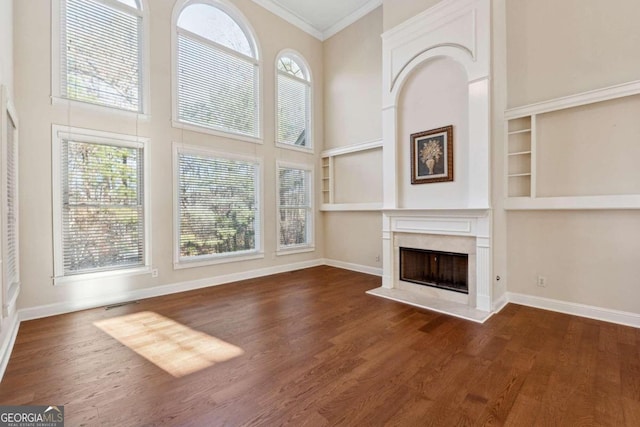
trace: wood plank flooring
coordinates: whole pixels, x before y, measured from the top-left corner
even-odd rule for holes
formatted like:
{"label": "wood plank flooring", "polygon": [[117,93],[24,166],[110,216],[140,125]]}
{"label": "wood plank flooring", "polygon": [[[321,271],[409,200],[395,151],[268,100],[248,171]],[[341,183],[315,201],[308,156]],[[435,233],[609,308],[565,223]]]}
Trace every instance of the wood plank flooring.
{"label": "wood plank flooring", "polygon": [[[22,323],[4,379],[0,385],[0,405],[54,404],[65,405],[66,425],[113,426],[274,426],[281,425],[304,426],[435,426],[464,425],[560,426],[583,425],[640,426],[640,330],[511,304],[482,325],[367,295],[363,292],[379,286],[380,278],[329,267],[319,267],[147,300],[109,310],[96,309]],[[162,362],[178,360],[183,368],[198,366],[198,371],[173,370]],[[243,353],[226,352],[224,342]],[[135,321],[130,330],[122,326]]]}

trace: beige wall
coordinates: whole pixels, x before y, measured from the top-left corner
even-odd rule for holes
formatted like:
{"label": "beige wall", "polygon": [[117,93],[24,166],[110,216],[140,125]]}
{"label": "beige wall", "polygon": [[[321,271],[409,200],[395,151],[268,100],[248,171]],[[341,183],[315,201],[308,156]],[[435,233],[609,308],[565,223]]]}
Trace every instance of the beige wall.
{"label": "beige wall", "polygon": [[[640,56],[633,54],[640,42],[640,27],[636,22],[640,12],[640,3],[635,0],[621,0],[613,4],[596,0],[544,0],[533,2],[526,0],[507,0],[507,40],[508,106],[518,106],[634,80],[640,75]],[[640,233],[640,221],[637,211],[511,212],[507,213],[508,253],[508,291],[640,313],[640,288],[637,284],[640,271],[638,239],[634,237]],[[546,195],[593,194],[593,186],[615,192],[637,191],[637,184],[619,181],[639,176],[633,162],[637,158],[638,122],[623,119],[638,115],[640,108],[635,100],[629,99],[564,112],[542,118],[544,129],[540,136],[541,157],[537,172],[542,172],[541,189]],[[597,171],[597,151],[607,146],[606,163],[615,166],[611,173]],[[536,287],[535,279],[538,274],[548,277],[547,288]],[[599,142],[589,140],[588,129],[596,132]],[[612,142],[607,135],[621,139]]]}
{"label": "beige wall", "polygon": [[[311,164],[316,167],[316,189],[320,181],[319,154],[323,139],[323,92],[322,43],[292,26],[249,0],[240,0],[233,2],[245,15],[255,30],[262,52],[263,112],[264,144],[260,145],[171,128],[170,22],[174,0],[149,0],[151,57],[151,119],[136,124],[135,120],[95,109],[50,104],[51,9],[49,0],[29,0],[15,3],[15,66],[17,70],[15,82],[17,108],[21,118],[21,141],[20,166],[22,291],[19,304],[22,308],[64,302],[70,306],[82,299],[103,299],[132,290],[188,281],[324,258],[322,222],[318,212],[316,219],[316,252],[276,257],[275,161],[279,159],[298,163]],[[149,275],[54,286],[51,279],[53,272],[51,184],[51,124],[71,125],[75,127],[134,134],[150,137],[150,168],[152,263],[159,271],[159,278],[153,278]],[[172,141],[180,141],[223,151],[253,155],[263,160],[264,204],[264,259],[180,270],[174,270],[172,263],[173,198],[172,191]],[[284,48],[293,48],[304,56],[312,68],[314,97],[314,134],[316,149],[315,155],[277,148],[274,144],[274,64],[277,53]]]}
{"label": "beige wall", "polygon": [[[324,112],[325,148],[332,148],[378,140],[382,138],[381,106],[382,90],[381,78],[382,66],[382,8],[378,8],[324,42],[324,53],[325,99]],[[324,212],[324,222],[325,258],[369,267],[380,268],[382,219],[380,212]],[[338,157],[336,172],[336,202],[382,202],[381,162],[380,149]]]}
{"label": "beige wall", "polygon": [[0,84],[6,85],[11,94],[13,91],[13,7],[13,0],[0,0]]}
{"label": "beige wall", "polygon": [[418,14],[440,2],[442,0],[383,0],[383,7],[384,11],[383,28],[386,31],[400,24]]}
{"label": "beige wall", "polygon": [[513,107],[618,84],[638,79],[640,75],[640,55],[634,54],[640,44],[640,32],[638,22],[640,15],[640,2],[633,0],[621,0],[614,2],[598,0],[507,0],[508,52],[508,74],[509,106]]}

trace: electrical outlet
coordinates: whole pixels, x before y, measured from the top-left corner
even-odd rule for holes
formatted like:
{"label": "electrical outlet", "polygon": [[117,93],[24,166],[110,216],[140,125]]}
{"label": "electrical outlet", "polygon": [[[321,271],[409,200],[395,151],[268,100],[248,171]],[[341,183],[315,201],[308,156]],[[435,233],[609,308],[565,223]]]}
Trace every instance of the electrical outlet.
{"label": "electrical outlet", "polygon": [[540,287],[546,287],[547,285],[547,278],[539,275],[537,278],[537,286]]}
{"label": "electrical outlet", "polygon": [[159,273],[158,269],[152,269],[152,270],[151,274],[153,278],[157,278],[159,274]]}
{"label": "electrical outlet", "polygon": [[376,263],[377,262],[380,262],[380,257],[378,254],[375,258]]}

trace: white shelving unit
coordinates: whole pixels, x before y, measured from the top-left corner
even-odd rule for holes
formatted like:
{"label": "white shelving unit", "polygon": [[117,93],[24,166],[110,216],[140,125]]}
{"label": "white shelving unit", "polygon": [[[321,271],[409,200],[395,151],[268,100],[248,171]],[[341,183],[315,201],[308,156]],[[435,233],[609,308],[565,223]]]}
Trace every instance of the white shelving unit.
{"label": "white shelving unit", "polygon": [[334,171],[335,159],[338,156],[382,148],[382,140],[379,140],[370,142],[352,145],[326,150],[321,153],[322,159],[322,174],[321,178],[322,182],[321,188],[322,194],[322,200],[321,211],[377,211],[382,209],[382,202],[376,203],[335,203],[335,186],[341,184],[335,182],[335,175]]}
{"label": "white shelving unit", "polygon": [[640,80],[628,83],[511,109],[505,111],[505,175],[504,179],[505,193],[505,210],[543,210],[566,209],[640,209],[640,194],[554,197],[538,197],[536,192],[537,150],[537,119],[539,115],[640,94]]}

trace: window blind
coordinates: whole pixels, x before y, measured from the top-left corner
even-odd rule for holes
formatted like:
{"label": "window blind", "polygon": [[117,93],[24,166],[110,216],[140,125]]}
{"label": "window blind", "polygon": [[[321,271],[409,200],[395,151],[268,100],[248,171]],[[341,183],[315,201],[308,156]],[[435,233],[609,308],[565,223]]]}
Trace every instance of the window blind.
{"label": "window blind", "polygon": [[311,197],[310,174],[307,170],[279,167],[278,171],[279,193],[279,212],[280,216],[279,231],[279,242],[281,247],[310,244],[310,233]]}
{"label": "window blind", "polygon": [[6,205],[7,209],[6,214],[7,251],[5,263],[6,263],[5,269],[7,288],[11,288],[15,284],[19,282],[18,253],[18,230],[17,223],[18,219],[17,188],[17,152],[16,127],[10,115],[7,113],[7,143],[5,157],[6,155]]}
{"label": "window blind", "polygon": [[62,140],[62,219],[63,259],[64,275],[70,275],[143,266],[145,262],[144,207],[144,179],[143,148],[137,148],[68,140]]}
{"label": "window blind", "polygon": [[222,131],[255,137],[259,136],[258,91],[258,66],[255,61],[229,52],[212,43],[208,43],[182,30],[178,36],[178,117],[180,121]]}
{"label": "window blind", "polygon": [[260,248],[259,240],[260,232],[259,228],[258,183],[258,165],[254,163],[183,152],[178,152],[179,178],[179,258],[186,261],[213,257],[221,255],[256,251]]}
{"label": "window blind", "polygon": [[133,111],[142,111],[141,95],[142,91],[141,79],[142,61],[142,16],[135,13],[128,13],[124,7],[117,8],[96,0],[62,0],[61,21],[61,96],[69,99]]}
{"label": "window blind", "polygon": [[309,120],[309,108],[310,88],[308,83],[283,72],[278,72],[277,119],[277,142],[305,147],[308,146],[307,139],[307,132]]}

